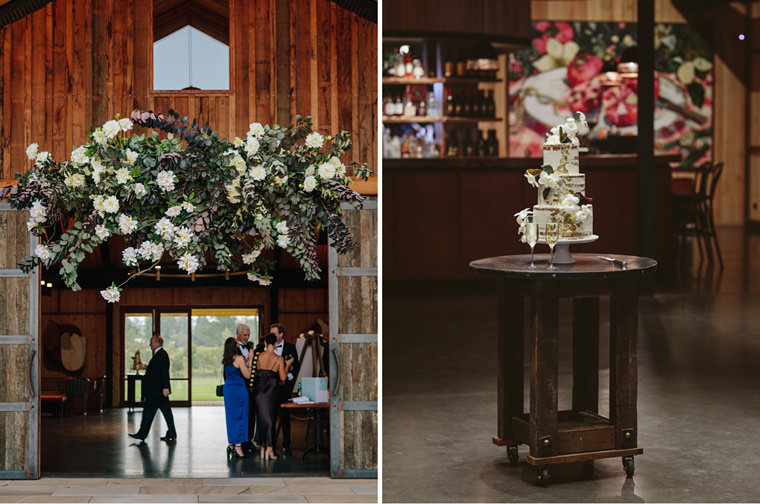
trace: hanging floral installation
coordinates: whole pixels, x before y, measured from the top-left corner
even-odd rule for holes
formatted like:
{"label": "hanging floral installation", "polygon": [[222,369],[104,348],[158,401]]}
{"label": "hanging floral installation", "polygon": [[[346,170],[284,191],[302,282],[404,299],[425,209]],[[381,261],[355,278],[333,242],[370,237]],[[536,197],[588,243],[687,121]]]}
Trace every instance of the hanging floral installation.
{"label": "hanging floral installation", "polygon": [[[95,248],[117,234],[123,236],[127,246],[120,254],[125,265],[133,269],[126,281],[100,291],[108,302],[119,302],[121,286],[131,279],[154,269],[167,254],[188,276],[212,262],[219,271],[246,271],[249,279],[261,285],[270,285],[274,265],[262,256],[262,251],[276,246],[289,252],[299,263],[307,280],[319,279],[320,270],[316,253],[317,232],[326,229],[332,246],[341,254],[355,249],[355,243],[342,218],[342,202],[361,209],[363,198],[349,187],[350,180],[340,157],[352,148],[348,131],[329,137],[313,131],[310,118],[296,117],[296,123],[288,127],[251,124],[245,139],[235,138],[231,144],[206,125],[202,127],[171,110],[168,116],[135,110],[129,118],[116,118],[89,132],[89,142],[73,150],[70,160],[57,162],[33,143],[25,151],[35,167],[24,176],[18,176],[19,188],[10,198],[11,207],[30,210],[28,229],[41,238],[35,252],[18,265],[26,273],[41,264],[47,268],[60,263],[59,274],[67,287],[78,291],[77,267]],[[365,164],[349,163],[355,176],[365,180],[371,175]],[[134,124],[153,130],[147,135],[130,134]],[[166,132],[162,139],[157,130]]]}

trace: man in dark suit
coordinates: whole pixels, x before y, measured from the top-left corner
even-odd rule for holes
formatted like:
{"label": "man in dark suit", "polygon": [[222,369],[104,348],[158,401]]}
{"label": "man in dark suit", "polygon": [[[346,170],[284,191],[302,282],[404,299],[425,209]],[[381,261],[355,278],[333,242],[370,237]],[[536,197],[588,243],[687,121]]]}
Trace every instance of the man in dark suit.
{"label": "man in dark suit", "polygon": [[[292,365],[284,383],[280,385],[280,395],[281,403],[287,402],[291,398],[294,386],[295,380],[298,375],[300,365],[297,350],[295,345],[288,342],[284,341],[285,330],[283,325],[277,323],[270,326],[270,333],[275,335],[277,338],[275,353],[282,356],[285,360],[292,359]],[[280,408],[280,423],[283,433],[283,453],[286,455],[292,455],[290,448],[291,427],[290,420],[290,410],[286,408]]]}
{"label": "man in dark suit", "polygon": [[[255,449],[253,441],[255,430],[255,399],[252,386],[253,378],[255,378],[256,366],[256,360],[258,349],[254,349],[252,343],[249,341],[251,332],[250,327],[245,324],[239,324],[236,329],[236,342],[243,356],[247,362],[251,362],[251,379],[246,380],[246,384],[249,396],[248,431],[248,441],[242,444],[242,449],[247,453],[253,453]],[[249,361],[249,352],[254,352],[254,356]]]}
{"label": "man in dark suit", "polygon": [[153,355],[147,367],[142,382],[142,391],[145,401],[140,429],[134,434],[129,434],[130,437],[143,441],[147,436],[157,410],[160,409],[167,424],[166,436],[159,438],[163,441],[174,441],[177,437],[173,416],[169,400],[170,389],[169,370],[170,362],[167,352],[162,348],[163,340],[159,333],[154,333],[150,341],[150,347],[153,351]]}

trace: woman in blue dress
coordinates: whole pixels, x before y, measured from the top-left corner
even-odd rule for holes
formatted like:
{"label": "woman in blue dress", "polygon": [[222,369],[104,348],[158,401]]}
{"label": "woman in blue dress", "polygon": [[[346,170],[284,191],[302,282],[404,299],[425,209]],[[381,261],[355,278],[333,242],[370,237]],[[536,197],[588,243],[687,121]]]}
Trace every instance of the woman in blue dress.
{"label": "woman in blue dress", "polygon": [[[234,338],[230,337],[225,340],[223,360],[225,382],[223,388],[227,435],[229,444],[227,450],[228,458],[237,457],[245,458],[241,444],[249,441],[248,436],[248,422],[249,398],[245,380],[251,377],[249,364],[243,356]],[[253,356],[253,352],[249,352],[249,356]]]}

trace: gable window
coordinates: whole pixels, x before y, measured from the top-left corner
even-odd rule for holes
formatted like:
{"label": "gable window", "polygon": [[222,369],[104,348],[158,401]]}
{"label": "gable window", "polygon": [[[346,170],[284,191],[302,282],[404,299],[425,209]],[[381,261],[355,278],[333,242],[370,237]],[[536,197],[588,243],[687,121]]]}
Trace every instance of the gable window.
{"label": "gable window", "polygon": [[166,0],[153,0],[153,90],[229,90],[230,57],[229,38],[229,9],[228,0],[194,0],[188,1]]}

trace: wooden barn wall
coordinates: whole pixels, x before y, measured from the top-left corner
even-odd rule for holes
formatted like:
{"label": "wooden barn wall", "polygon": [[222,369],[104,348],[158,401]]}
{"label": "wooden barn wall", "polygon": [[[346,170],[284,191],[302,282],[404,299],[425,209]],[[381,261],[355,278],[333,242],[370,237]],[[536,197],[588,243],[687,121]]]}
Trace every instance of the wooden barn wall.
{"label": "wooden barn wall", "polygon": [[[124,373],[121,339],[120,310],[134,306],[191,307],[215,307],[229,305],[262,308],[262,333],[266,334],[271,323],[280,322],[286,326],[286,339],[294,343],[298,336],[314,324],[319,319],[328,320],[328,303],[326,290],[313,288],[284,288],[278,290],[279,318],[276,322],[270,319],[271,298],[272,290],[264,288],[207,288],[199,289],[188,286],[187,288],[153,289],[149,288],[125,289],[118,305],[107,305],[97,289],[85,289],[75,293],[65,289],[52,289],[52,293],[41,297],[41,324],[42,330],[51,322],[58,324],[71,324],[77,326],[87,338],[87,354],[83,370],[77,376],[90,377],[107,375],[107,337],[113,337],[113,351],[111,357],[114,374]],[[41,369],[41,378],[67,378],[69,374],[46,367],[43,362]],[[112,380],[114,398],[122,397],[120,380]],[[110,333],[107,324],[107,311],[113,308],[113,327]]]}
{"label": "wooden barn wall", "polygon": [[230,0],[230,91],[152,92],[152,0],[71,0],[55,2],[0,30],[0,115],[0,179],[9,179],[32,168],[24,150],[33,141],[58,160],[68,159],[73,146],[84,143],[91,125],[101,125],[118,113],[124,116],[136,108],[166,113],[170,108],[215,128],[223,138],[244,137],[251,122],[290,125],[297,114],[313,116],[314,129],[324,134],[351,131],[354,148],[343,161],[366,161],[376,172],[377,26],[327,0]]}
{"label": "wooden barn wall", "polygon": [[[747,56],[750,50],[747,44],[738,40],[737,34],[748,27],[747,8],[740,2],[714,2],[714,9],[705,8],[706,2],[700,2],[702,11],[694,7],[685,12],[675,7],[670,0],[655,0],[655,21],[659,23],[697,23],[712,29],[715,55],[714,59],[713,144],[714,161],[723,161],[725,165],[722,177],[716,191],[714,206],[716,223],[720,225],[739,225],[745,223],[748,207],[746,191],[748,177],[747,140],[745,133],[749,127],[747,89],[749,78]],[[637,0],[531,0],[531,16],[533,20],[589,21],[608,22],[614,21],[637,22]],[[754,122],[760,120],[752,116]]]}

